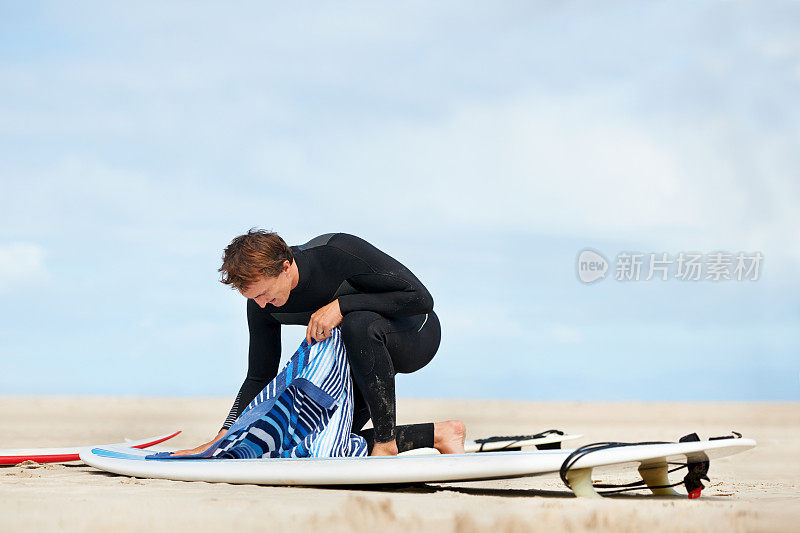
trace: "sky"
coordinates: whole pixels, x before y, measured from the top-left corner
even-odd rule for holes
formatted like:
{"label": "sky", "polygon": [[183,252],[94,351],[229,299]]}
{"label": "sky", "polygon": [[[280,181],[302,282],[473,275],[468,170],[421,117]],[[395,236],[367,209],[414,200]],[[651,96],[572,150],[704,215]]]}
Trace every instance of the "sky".
{"label": "sky", "polygon": [[[300,6],[266,2],[141,2],[126,4],[79,2],[0,2],[0,361],[0,394],[234,396],[246,372],[247,335],[244,298],[217,282],[222,250],[232,238],[254,226],[276,231],[293,245],[339,230],[361,236],[410,267],[432,292],[444,332],[439,353],[425,369],[398,377],[399,396],[549,400],[798,400],[800,396],[800,238],[800,5],[793,2],[405,2],[306,3]],[[757,281],[616,281],[613,264],[619,253],[720,252],[763,254]],[[590,247],[612,263],[608,277],[588,285],[577,279],[577,254]],[[283,327],[283,356],[289,356],[305,334],[303,327]]]}

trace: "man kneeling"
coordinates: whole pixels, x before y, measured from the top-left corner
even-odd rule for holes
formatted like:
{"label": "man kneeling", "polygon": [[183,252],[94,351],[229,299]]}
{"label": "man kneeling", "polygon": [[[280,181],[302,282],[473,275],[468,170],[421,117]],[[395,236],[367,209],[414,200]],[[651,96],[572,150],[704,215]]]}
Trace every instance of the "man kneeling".
{"label": "man kneeling", "polygon": [[[328,339],[336,327],[340,327],[355,386],[352,430],[366,439],[371,455],[392,455],[415,448],[432,447],[443,453],[464,453],[465,426],[459,420],[396,427],[395,373],[413,373],[429,363],[438,350],[441,331],[431,295],[413,273],[399,262],[358,237],[341,233],[321,235],[302,245],[289,247],[277,234],[253,229],[246,234],[236,237],[224,251],[221,281],[239,291],[247,300],[247,314],[250,337],[248,373],[221,431],[211,441],[191,450],[182,450],[178,455],[204,452],[219,440],[256,396],[277,374],[281,351],[280,326],[284,324],[306,325],[306,343]],[[371,418],[374,429],[362,429]]]}

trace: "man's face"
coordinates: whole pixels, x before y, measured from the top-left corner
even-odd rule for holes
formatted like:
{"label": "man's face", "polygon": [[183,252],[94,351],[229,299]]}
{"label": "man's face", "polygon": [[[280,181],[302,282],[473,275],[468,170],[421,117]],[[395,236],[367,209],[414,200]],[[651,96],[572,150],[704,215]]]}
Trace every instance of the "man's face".
{"label": "man's face", "polygon": [[291,288],[291,276],[289,272],[290,263],[285,260],[283,270],[277,277],[263,277],[259,280],[252,283],[243,289],[239,289],[239,292],[248,299],[252,299],[262,308],[269,304],[279,307],[285,304],[288,299]]}

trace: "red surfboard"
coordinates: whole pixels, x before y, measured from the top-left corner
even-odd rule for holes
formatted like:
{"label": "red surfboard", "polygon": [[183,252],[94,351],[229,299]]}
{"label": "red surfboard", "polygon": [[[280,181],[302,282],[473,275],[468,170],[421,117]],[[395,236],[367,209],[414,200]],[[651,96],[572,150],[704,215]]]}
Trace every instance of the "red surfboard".
{"label": "red surfboard", "polygon": [[[95,447],[96,445],[62,448],[15,449],[0,449],[0,465],[15,465],[25,461],[33,461],[39,463],[51,463],[79,461],[79,449],[85,447]],[[119,443],[119,445],[137,448],[141,449],[161,443],[174,437],[181,433],[180,430],[170,434],[162,435],[141,440]]]}

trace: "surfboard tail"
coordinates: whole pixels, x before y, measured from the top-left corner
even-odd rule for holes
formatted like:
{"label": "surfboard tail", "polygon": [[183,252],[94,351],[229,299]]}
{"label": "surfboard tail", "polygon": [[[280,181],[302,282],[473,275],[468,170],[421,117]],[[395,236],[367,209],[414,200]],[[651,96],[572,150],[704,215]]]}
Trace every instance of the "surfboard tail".
{"label": "surfboard tail", "polygon": [[[731,435],[711,438],[703,442],[695,432],[681,437],[677,443],[663,442],[640,442],[636,443],[614,442],[601,442],[585,445],[573,451],[563,462],[559,473],[564,484],[580,497],[598,497],[602,494],[612,494],[636,490],[649,489],[653,495],[661,496],[680,495],[672,488],[682,485],[686,488],[689,500],[699,498],[704,488],[702,481],[710,481],[708,474],[710,466],[710,459],[707,453],[720,445],[711,444],[715,441],[721,441],[741,439],[742,434],[734,431]],[[649,447],[653,449],[660,449],[664,446],[665,453],[662,457],[659,452],[650,457],[642,458],[638,471],[642,480],[624,484],[607,484],[593,483],[591,479],[593,466],[602,466],[602,462],[596,456],[613,454],[623,449],[632,450],[634,447]],[[680,482],[669,483],[668,473],[687,468],[687,473]],[[700,444],[696,450],[669,453],[670,446]],[[674,462],[676,455],[685,457],[685,463]],[[743,443],[749,448],[756,445],[754,441],[748,441],[752,444]],[[669,465],[679,465],[670,469]],[[608,489],[599,492],[595,489]]]}

